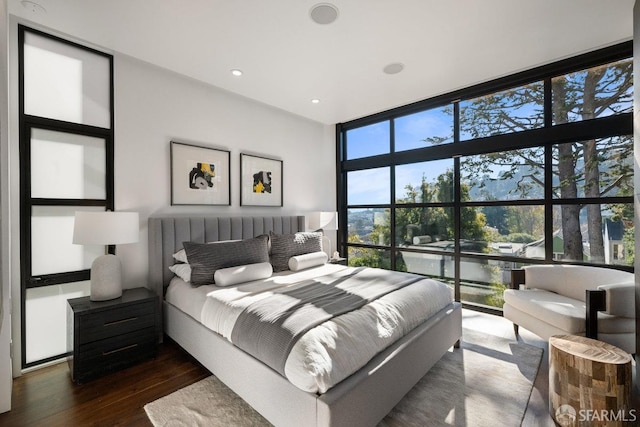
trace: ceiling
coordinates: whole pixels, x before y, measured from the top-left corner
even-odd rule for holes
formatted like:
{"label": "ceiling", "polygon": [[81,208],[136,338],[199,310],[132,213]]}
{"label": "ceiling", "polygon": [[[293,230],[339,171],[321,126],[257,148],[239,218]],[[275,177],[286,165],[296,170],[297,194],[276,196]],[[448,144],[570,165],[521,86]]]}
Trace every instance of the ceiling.
{"label": "ceiling", "polygon": [[[8,0],[9,13],[98,47],[131,56],[220,88],[325,124],[344,122],[609,45],[632,39],[632,13],[634,0],[332,0],[339,11],[337,21],[321,26],[310,19],[310,9],[324,0],[35,0],[24,7],[20,0]],[[404,64],[403,72],[385,75],[383,68],[392,63]],[[230,69],[242,69],[242,77],[233,76]]]}

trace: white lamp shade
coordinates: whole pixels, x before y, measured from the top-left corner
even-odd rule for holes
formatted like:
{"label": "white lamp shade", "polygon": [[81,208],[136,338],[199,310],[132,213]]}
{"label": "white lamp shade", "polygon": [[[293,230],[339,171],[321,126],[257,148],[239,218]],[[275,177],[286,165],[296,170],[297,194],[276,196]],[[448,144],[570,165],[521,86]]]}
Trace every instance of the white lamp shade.
{"label": "white lamp shade", "polygon": [[135,243],[139,241],[139,216],[137,212],[114,212],[110,211],[102,212],[77,211],[75,215],[73,239],[73,244],[94,245],[109,245]]}
{"label": "white lamp shade", "polygon": [[322,229],[325,230],[338,230],[338,217],[337,212],[317,211],[319,212],[312,212],[309,216],[309,229],[314,230]]}

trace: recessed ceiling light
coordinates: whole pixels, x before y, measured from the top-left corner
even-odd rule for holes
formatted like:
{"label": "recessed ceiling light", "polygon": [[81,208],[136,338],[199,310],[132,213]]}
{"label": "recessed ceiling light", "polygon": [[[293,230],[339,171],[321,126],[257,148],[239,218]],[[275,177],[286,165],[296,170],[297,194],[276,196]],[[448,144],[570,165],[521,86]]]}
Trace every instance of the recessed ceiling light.
{"label": "recessed ceiling light", "polygon": [[231,71],[232,75],[236,76],[237,77],[242,76],[243,74],[242,70],[236,69],[232,69]]}
{"label": "recessed ceiling light", "polygon": [[320,100],[319,99],[313,99],[310,101],[314,104],[316,104],[320,103]]}
{"label": "recessed ceiling light", "polygon": [[313,6],[310,10],[310,16],[312,20],[318,24],[324,25],[333,23],[338,17],[339,12],[336,6],[332,4],[326,3],[320,3]]}
{"label": "recessed ceiling light", "polygon": [[27,0],[21,0],[21,4],[24,8],[33,13],[39,14],[42,13],[46,13],[46,9],[41,5],[33,1]]}
{"label": "recessed ceiling light", "polygon": [[404,64],[400,63],[391,63],[384,67],[383,72],[390,75],[400,73],[404,68]]}

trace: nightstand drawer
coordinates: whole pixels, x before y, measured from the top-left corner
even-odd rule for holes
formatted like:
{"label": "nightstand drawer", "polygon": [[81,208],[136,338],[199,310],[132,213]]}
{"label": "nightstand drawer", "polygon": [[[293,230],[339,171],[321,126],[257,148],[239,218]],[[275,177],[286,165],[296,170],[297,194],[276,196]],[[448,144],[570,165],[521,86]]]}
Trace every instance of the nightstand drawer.
{"label": "nightstand drawer", "polygon": [[[155,328],[153,327],[143,329],[116,337],[112,337],[82,345],[73,360],[74,369],[72,372],[73,380],[77,382],[83,382],[99,376],[106,372],[110,372],[124,368],[155,355],[157,350]],[[73,377],[73,372],[77,373]]]}
{"label": "nightstand drawer", "polygon": [[111,337],[115,337],[133,331],[154,326],[156,321],[155,301],[149,301],[147,302],[125,307],[120,307],[105,311],[88,314],[79,317],[79,344],[82,345],[86,343]]}

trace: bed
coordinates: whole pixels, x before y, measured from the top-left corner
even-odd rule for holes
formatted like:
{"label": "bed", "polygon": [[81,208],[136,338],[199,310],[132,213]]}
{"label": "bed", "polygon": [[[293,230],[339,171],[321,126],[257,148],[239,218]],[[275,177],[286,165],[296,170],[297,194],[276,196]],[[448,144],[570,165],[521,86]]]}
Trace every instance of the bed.
{"label": "bed", "polygon": [[[220,334],[213,331],[194,318],[188,305],[179,307],[162,299],[163,331],[273,424],[279,426],[371,426],[379,422],[447,351],[458,342],[461,336],[461,305],[456,302],[449,302],[435,313],[367,362],[363,367],[323,392],[304,391],[276,370],[234,345]],[[183,242],[203,243],[247,239],[270,233],[285,235],[305,231],[305,218],[301,216],[254,217],[153,217],[149,219],[149,269],[150,287],[163,296],[175,276],[169,269],[175,262],[173,254],[183,247]],[[342,267],[329,265],[321,267],[331,274],[346,274]]]}

